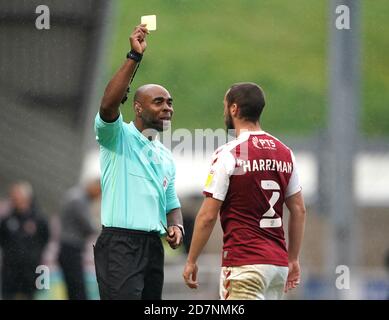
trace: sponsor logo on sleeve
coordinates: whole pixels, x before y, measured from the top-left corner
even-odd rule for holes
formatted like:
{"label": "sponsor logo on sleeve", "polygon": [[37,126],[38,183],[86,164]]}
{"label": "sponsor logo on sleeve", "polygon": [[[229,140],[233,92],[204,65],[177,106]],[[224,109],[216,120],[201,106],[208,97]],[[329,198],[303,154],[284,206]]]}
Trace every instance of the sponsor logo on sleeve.
{"label": "sponsor logo on sleeve", "polygon": [[211,170],[208,175],[206,180],[205,187],[206,188],[210,187],[212,183],[214,174],[214,172],[215,171]]}

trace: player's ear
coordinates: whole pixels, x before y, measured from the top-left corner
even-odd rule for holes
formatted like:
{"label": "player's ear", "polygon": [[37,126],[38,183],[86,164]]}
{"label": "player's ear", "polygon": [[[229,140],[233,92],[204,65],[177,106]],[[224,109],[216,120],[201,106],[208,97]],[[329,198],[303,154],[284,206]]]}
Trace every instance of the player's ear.
{"label": "player's ear", "polygon": [[236,103],[233,103],[230,107],[230,111],[232,116],[237,117],[238,115],[238,107]]}

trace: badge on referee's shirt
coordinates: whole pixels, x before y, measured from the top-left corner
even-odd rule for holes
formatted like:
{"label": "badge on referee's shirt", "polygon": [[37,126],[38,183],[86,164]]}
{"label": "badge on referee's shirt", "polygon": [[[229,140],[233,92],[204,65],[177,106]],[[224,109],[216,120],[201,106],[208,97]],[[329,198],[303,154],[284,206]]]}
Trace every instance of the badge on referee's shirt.
{"label": "badge on referee's shirt", "polygon": [[164,176],[163,185],[164,190],[166,190],[168,186],[168,179],[165,177]]}

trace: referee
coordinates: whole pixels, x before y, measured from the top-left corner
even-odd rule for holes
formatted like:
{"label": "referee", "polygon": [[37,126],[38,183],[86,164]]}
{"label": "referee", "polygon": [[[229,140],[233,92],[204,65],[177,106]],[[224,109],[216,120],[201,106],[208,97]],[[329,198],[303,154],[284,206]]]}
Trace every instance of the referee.
{"label": "referee", "polygon": [[164,226],[168,226],[167,241],[174,250],[182,243],[183,233],[183,225],[180,204],[175,191],[175,166],[171,153],[156,139],[156,134],[169,126],[173,112],[172,98],[166,89],[158,85],[144,85],[136,91],[134,98],[135,119],[129,123],[124,123],[119,107],[146,49],[146,38],[148,31],[144,25],[138,25],[130,36],[131,51],[127,55],[127,59],[111,80],[106,88],[99,112],[95,119],[96,138],[100,146],[100,155],[102,195],[102,231],[94,247],[94,256],[97,280],[101,299],[127,299],[140,300],[161,299],[164,275],[163,270],[164,254],[160,236],[165,234]]}

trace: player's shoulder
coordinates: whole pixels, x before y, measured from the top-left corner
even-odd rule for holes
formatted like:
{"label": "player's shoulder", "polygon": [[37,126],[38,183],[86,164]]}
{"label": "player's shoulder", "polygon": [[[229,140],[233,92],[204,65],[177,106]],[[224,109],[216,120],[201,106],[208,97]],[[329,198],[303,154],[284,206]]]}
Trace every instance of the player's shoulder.
{"label": "player's shoulder", "polygon": [[269,138],[274,141],[275,144],[277,144],[277,146],[290,152],[293,153],[291,148],[278,138],[267,132],[264,132],[265,135]]}
{"label": "player's shoulder", "polygon": [[242,144],[249,140],[247,136],[239,136],[239,137],[231,141],[230,141],[216,149],[214,153],[214,157],[215,156],[223,154],[234,154],[234,152],[233,151]]}

